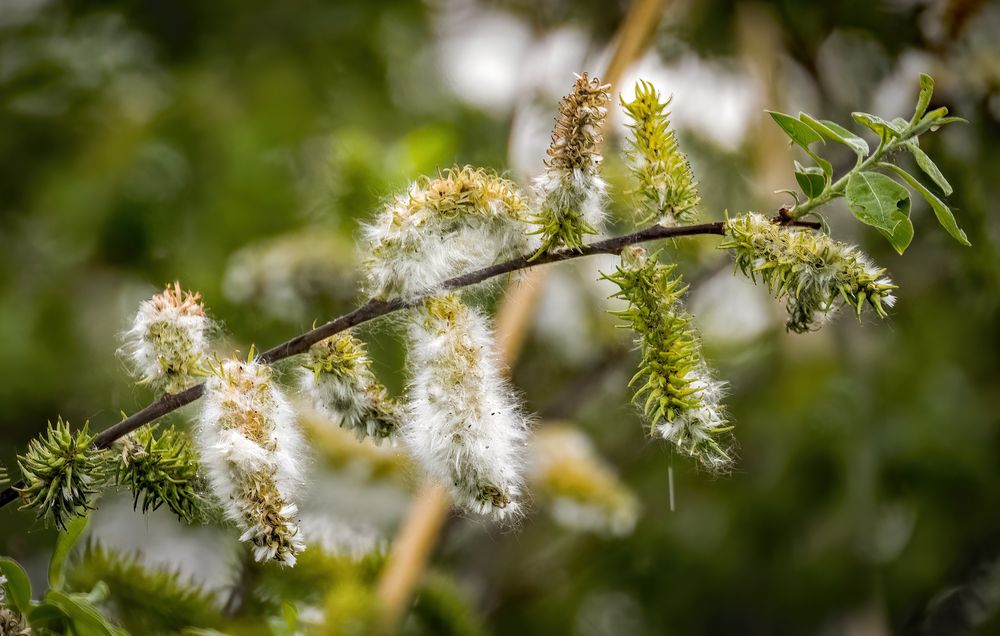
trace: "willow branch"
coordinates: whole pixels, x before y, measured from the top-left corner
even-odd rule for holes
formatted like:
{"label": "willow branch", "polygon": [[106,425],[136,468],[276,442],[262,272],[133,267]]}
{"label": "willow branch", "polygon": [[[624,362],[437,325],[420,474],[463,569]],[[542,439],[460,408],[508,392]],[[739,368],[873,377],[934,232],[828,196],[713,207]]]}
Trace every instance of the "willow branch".
{"label": "willow branch", "polygon": [[[655,225],[633,233],[588,244],[580,250],[559,250],[533,258],[528,254],[452,278],[412,299],[395,298],[387,300],[372,298],[352,311],[263,352],[259,357],[259,361],[270,364],[304,353],[313,345],[331,336],[356,326],[416,305],[437,293],[468,287],[502,275],[542,265],[600,254],[616,254],[628,246],[660,239],[699,235],[725,235],[725,222],[710,223],[668,227]],[[94,446],[99,449],[108,448],[117,440],[144,425],[199,399],[204,394],[204,384],[198,384],[176,394],[165,394],[141,410],[103,431],[95,437]],[[17,499],[17,488],[24,486],[22,481],[0,492],[0,508]],[[794,222],[795,225],[817,228],[819,224],[808,222]]]}

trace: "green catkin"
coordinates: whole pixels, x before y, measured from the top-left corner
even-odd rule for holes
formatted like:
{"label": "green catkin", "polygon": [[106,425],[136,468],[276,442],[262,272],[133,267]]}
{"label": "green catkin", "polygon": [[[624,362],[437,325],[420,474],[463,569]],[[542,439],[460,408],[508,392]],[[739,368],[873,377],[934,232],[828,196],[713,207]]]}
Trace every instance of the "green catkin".
{"label": "green catkin", "polygon": [[634,101],[629,102],[622,99],[621,105],[632,122],[629,126],[631,131],[625,153],[631,172],[638,183],[631,193],[640,201],[636,221],[643,225],[654,222],[667,226],[693,222],[696,218],[700,197],[692,170],[686,156],[679,148],[674,131],[670,130],[669,111],[666,110],[671,100],[661,101],[659,92],[649,82],[641,81],[636,85]]}
{"label": "green catkin", "polygon": [[200,517],[203,505],[203,481],[199,473],[199,461],[191,443],[184,434],[170,427],[157,436],[153,427],[142,427],[124,441],[116,471],[116,484],[127,486],[133,492],[135,509],[139,509],[140,499],[143,513],[157,509],[164,505],[182,521],[192,523]]}
{"label": "green catkin", "polygon": [[106,476],[103,459],[104,452],[93,448],[94,437],[88,433],[88,423],[74,433],[69,424],[60,417],[54,425],[50,421],[46,434],[30,442],[26,453],[17,457],[25,485],[18,489],[24,508],[36,508],[38,518],[53,522],[59,529],[65,529],[68,522],[76,517],[85,516],[93,507],[93,502],[105,481]]}
{"label": "green catkin", "polygon": [[652,435],[664,438],[682,452],[696,459],[705,467],[716,470],[721,469],[731,462],[728,433],[731,429],[721,404],[723,384],[716,380],[702,357],[701,343],[681,302],[686,287],[678,276],[673,275],[674,266],[661,264],[655,257],[647,257],[642,248],[627,248],[615,273],[603,277],[616,284],[620,290],[613,296],[627,301],[628,309],[615,313],[626,321],[637,335],[642,354],[640,366],[628,385],[636,388],[632,400],[639,407]]}
{"label": "green catkin", "polygon": [[727,240],[720,245],[720,249],[731,249],[734,254],[736,268],[756,283],[758,275],[777,299],[787,299],[788,318],[787,329],[799,333],[817,329],[842,305],[851,306],[860,320],[863,307],[868,304],[881,319],[887,315],[886,310],[896,302],[893,293],[896,287],[885,274],[885,269],[874,266],[857,248],[835,240],[824,234],[805,229],[781,226],[758,214],[751,213],[726,222]]}

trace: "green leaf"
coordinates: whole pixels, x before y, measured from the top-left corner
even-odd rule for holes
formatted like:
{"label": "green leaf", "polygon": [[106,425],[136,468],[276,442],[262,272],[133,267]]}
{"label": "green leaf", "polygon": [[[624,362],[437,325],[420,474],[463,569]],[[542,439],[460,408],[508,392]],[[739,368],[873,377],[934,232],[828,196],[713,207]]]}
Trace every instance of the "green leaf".
{"label": "green leaf", "polygon": [[70,552],[86,528],[88,521],[88,517],[77,517],[68,523],[65,531],[59,535],[50,563],[48,574],[49,585],[51,589],[58,590],[62,588],[64,581],[64,568],[65,562]]}
{"label": "green leaf", "polygon": [[872,130],[883,139],[900,136],[903,130],[895,124],[880,117],[868,113],[860,112],[854,112],[852,115],[856,122]]}
{"label": "green leaf", "polygon": [[849,147],[860,157],[867,155],[869,151],[869,147],[866,141],[862,138],[855,135],[846,129],[831,121],[825,120],[817,120],[805,113],[799,113],[800,120],[808,125],[821,135],[831,140]]}
{"label": "green leaf", "polygon": [[909,218],[910,204],[909,191],[892,179],[879,173],[865,171],[852,174],[848,182],[845,194],[851,211],[861,221],[876,228],[886,237],[897,252],[902,254],[913,239],[913,227]]}
{"label": "green leaf", "polygon": [[822,169],[815,167],[804,167],[796,161],[795,164],[795,177],[804,194],[811,199],[815,198],[821,194],[824,190],[826,185],[826,179]]}
{"label": "green leaf", "polygon": [[920,89],[914,115],[911,122],[917,122],[925,113],[933,94],[934,84],[934,80],[927,74],[921,73],[919,79],[920,85]]}
{"label": "green leaf", "polygon": [[822,170],[828,182],[832,176],[832,164],[819,156],[810,149],[809,145],[816,142],[825,143],[822,136],[806,123],[783,113],[772,111],[766,111],[791,139],[798,145],[803,148]]}
{"label": "green leaf", "polygon": [[822,136],[805,123],[795,118],[783,113],[772,111],[766,111],[791,139],[802,148],[808,150],[808,146],[812,143],[823,141]]}
{"label": "green leaf", "polygon": [[88,602],[78,595],[67,594],[57,590],[50,590],[46,596],[47,602],[63,611],[72,623],[72,632],[78,636],[115,636],[118,630],[113,626]]}
{"label": "green leaf", "polygon": [[969,123],[968,120],[962,117],[954,116],[949,117],[943,117],[933,122],[933,126],[940,126],[953,123]]}
{"label": "green leaf", "polygon": [[6,588],[8,599],[12,607],[20,614],[25,614],[30,607],[31,595],[31,585],[27,574],[17,561],[8,557],[2,557],[0,561],[0,574],[6,578]]}
{"label": "green leaf", "polygon": [[898,166],[886,163],[880,163],[881,167],[893,170],[898,174],[912,187],[920,193],[932,208],[941,226],[958,242],[966,246],[971,246],[966,234],[959,226],[950,208],[914,177]]}
{"label": "green leaf", "polygon": [[942,107],[927,113],[912,129],[914,136],[921,134],[929,130],[938,128],[943,125],[962,118],[950,118],[945,116],[949,113],[947,107]]}
{"label": "green leaf", "polygon": [[65,612],[58,607],[46,602],[44,602],[31,609],[27,616],[29,624],[37,631],[44,629],[48,629],[61,633],[65,628],[64,624],[68,617]]}
{"label": "green leaf", "polygon": [[914,157],[917,164],[921,169],[941,190],[946,197],[953,192],[953,188],[930,157],[914,143],[908,143],[904,146]]}

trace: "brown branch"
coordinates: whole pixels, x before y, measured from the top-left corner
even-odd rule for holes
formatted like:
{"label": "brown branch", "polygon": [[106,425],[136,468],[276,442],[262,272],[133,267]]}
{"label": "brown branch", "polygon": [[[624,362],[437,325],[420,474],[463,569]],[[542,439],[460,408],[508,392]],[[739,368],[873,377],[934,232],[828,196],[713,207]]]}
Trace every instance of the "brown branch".
{"label": "brown branch", "polygon": [[[446,280],[438,286],[410,299],[395,298],[389,300],[371,299],[354,310],[272,348],[262,353],[259,358],[264,363],[274,363],[305,352],[314,344],[332,335],[417,304],[426,298],[442,291],[454,290],[477,284],[501,275],[538,266],[599,254],[614,254],[631,245],[660,239],[695,235],[724,235],[724,222],[668,227],[654,225],[634,233],[591,243],[579,251],[560,250],[532,259],[530,255],[525,255]],[[176,394],[166,394],[136,413],[108,428],[96,436],[94,442],[95,447],[101,449],[110,447],[113,442],[142,426],[197,400],[204,394],[204,384],[198,384]],[[25,486],[22,481],[0,492],[0,508],[18,499],[17,489]],[[798,226],[819,227],[816,223],[794,222]]]}

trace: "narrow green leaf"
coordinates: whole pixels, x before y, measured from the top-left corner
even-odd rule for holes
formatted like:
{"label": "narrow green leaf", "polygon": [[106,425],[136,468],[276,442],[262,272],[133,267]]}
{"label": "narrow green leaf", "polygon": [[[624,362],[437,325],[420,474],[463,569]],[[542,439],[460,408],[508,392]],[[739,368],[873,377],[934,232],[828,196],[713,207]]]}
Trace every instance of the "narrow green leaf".
{"label": "narrow green leaf", "polygon": [[816,142],[822,142],[822,137],[808,125],[789,115],[774,111],[766,111],[790,138],[801,147],[807,150],[809,145]]}
{"label": "narrow green leaf", "polygon": [[909,191],[892,179],[879,173],[865,171],[852,174],[848,182],[845,194],[850,209],[859,220],[878,229],[889,241],[896,251],[902,254],[913,239],[913,227],[909,218],[910,204]]}
{"label": "narrow green leaf", "polygon": [[805,151],[817,164],[822,170],[828,183],[832,177],[832,164],[826,160],[820,157],[809,148],[810,144],[817,142],[825,143],[823,137],[806,123],[783,113],[772,111],[766,111],[791,139]]}
{"label": "narrow green leaf", "polygon": [[887,163],[880,163],[880,167],[890,169],[900,175],[907,183],[921,194],[931,207],[935,214],[940,225],[958,242],[966,246],[971,246],[966,234],[958,225],[953,213],[950,208],[914,177],[898,166]]}
{"label": "narrow green leaf", "polygon": [[64,568],[67,557],[87,526],[88,517],[77,517],[68,523],[65,531],[59,535],[50,563],[48,574],[49,587],[55,590],[60,590],[64,582]]}
{"label": "narrow green leaf", "polygon": [[917,103],[912,121],[915,122],[919,121],[926,111],[933,94],[934,84],[934,80],[927,74],[921,73],[919,78],[920,86]]}
{"label": "narrow green leaf", "polygon": [[951,121],[951,118],[946,117],[948,113],[947,107],[940,107],[925,114],[923,118],[911,129],[914,137],[930,130],[935,129]]}
{"label": "narrow green leaf", "polygon": [[953,192],[953,188],[930,157],[915,143],[908,143],[904,146],[913,156],[917,164],[920,168],[941,190],[946,197]]}
{"label": "narrow green leaf", "polygon": [[934,121],[934,126],[940,126],[953,123],[969,123],[968,120],[962,117],[954,116],[949,117],[943,117]]}
{"label": "narrow green leaf", "polygon": [[67,594],[57,590],[50,590],[46,597],[47,602],[63,611],[72,623],[72,632],[78,636],[116,636],[117,629],[113,626],[89,603],[78,595]]}
{"label": "narrow green leaf", "polygon": [[8,557],[1,557],[0,562],[0,574],[6,578],[6,590],[9,603],[20,614],[25,614],[30,607],[31,595],[31,585],[27,574],[17,561]]}
{"label": "narrow green leaf", "polygon": [[815,198],[821,194],[824,190],[826,185],[826,181],[823,170],[820,168],[813,167],[807,168],[795,161],[795,177],[804,194],[811,199]]}
{"label": "narrow green leaf", "polygon": [[860,112],[854,112],[852,115],[856,122],[874,131],[880,138],[887,139],[893,137],[897,137],[901,135],[902,129],[895,124],[880,117],[868,113]]}

